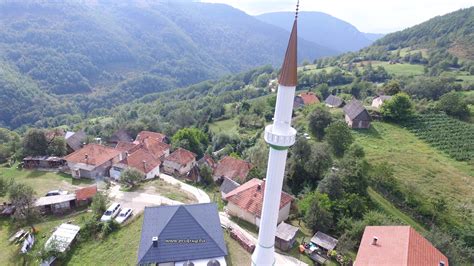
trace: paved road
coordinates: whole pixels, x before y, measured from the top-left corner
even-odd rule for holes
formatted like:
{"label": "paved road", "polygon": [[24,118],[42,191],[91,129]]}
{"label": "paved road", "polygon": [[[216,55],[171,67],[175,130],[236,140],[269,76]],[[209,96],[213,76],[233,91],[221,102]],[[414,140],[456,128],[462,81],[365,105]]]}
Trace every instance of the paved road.
{"label": "paved road", "polygon": [[[240,231],[241,232],[250,240],[256,245],[257,245],[257,239],[250,233],[242,228],[237,224],[229,219],[229,215],[224,212],[220,212],[219,215],[221,222],[221,224],[227,227],[231,227]],[[284,266],[294,265],[297,266],[307,266],[309,265],[292,257],[286,255],[280,254],[276,252],[275,255],[276,262],[275,265]]]}
{"label": "paved road", "polygon": [[[120,191],[120,185],[113,185],[108,189],[109,196],[114,199],[114,201],[121,203],[123,207],[128,207],[133,209],[135,213],[142,212],[146,206],[156,206],[164,204],[169,205],[179,205],[184,203],[172,200],[157,194],[152,194],[141,192],[128,192]],[[199,203],[206,203],[210,202],[209,196],[202,190],[180,181],[168,175],[161,174],[160,177],[166,182],[173,184],[180,184],[180,188],[192,194],[197,198]],[[240,231],[254,243],[257,244],[257,239],[251,234],[229,219],[229,217],[225,212],[220,212],[219,215],[222,226],[223,225],[234,228]],[[289,266],[293,265],[298,266],[308,266],[307,264],[292,257],[277,253],[275,253],[276,261],[276,265],[283,266]]]}
{"label": "paved road", "polygon": [[199,203],[208,203],[212,201],[210,199],[206,192],[196,187],[192,186],[177,179],[171,176],[161,173],[160,175],[160,179],[161,179],[168,183],[173,184],[179,184],[181,189],[190,193],[194,195],[197,199]]}
{"label": "paved road", "polygon": [[135,214],[143,211],[146,206],[156,206],[165,204],[166,205],[175,205],[184,204],[180,202],[172,200],[168,198],[158,195],[139,192],[128,192],[120,191],[120,185],[114,185],[108,189],[109,197],[116,201],[114,202],[118,202],[124,207],[132,208]]}

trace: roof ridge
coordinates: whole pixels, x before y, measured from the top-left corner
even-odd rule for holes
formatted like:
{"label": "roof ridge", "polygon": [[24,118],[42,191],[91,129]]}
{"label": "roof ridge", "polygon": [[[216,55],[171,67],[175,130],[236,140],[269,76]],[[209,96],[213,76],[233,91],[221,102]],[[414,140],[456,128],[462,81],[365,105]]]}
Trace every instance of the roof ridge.
{"label": "roof ridge", "polygon": [[200,222],[188,211],[186,206],[185,205],[181,205],[188,214],[199,226],[212,240],[215,245],[224,253],[226,253],[216,241],[212,235],[208,233],[209,232],[205,229],[204,228]]}

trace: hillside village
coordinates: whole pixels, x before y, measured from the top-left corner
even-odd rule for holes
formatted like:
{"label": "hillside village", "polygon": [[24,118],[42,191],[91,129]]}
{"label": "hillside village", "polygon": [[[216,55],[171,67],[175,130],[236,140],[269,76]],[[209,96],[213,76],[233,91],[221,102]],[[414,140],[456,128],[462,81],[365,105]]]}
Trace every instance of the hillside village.
{"label": "hillside village", "polygon": [[[287,141],[281,135],[269,135],[268,128],[275,124],[283,71],[267,65],[244,72],[167,91],[156,90],[138,97],[130,92],[163,85],[148,77],[134,84],[123,83],[119,93],[92,100],[90,95],[65,95],[63,108],[72,108],[72,101],[90,109],[82,114],[69,113],[53,116],[46,115],[31,125],[32,112],[10,120],[9,126],[0,131],[0,265],[251,265],[263,232],[270,227],[263,223],[266,190],[275,191],[272,182],[265,177],[277,167],[271,152],[285,150],[271,141]],[[405,30],[387,35],[369,46],[358,51],[293,64],[296,95],[285,103],[294,105],[288,116],[296,132],[286,160],[282,190],[278,190],[280,201],[273,202],[277,224],[272,245],[275,249],[275,265],[471,265],[474,261],[474,92],[474,59],[466,28],[472,23],[474,7],[441,16]],[[426,28],[436,30],[451,29],[446,35],[428,34]],[[103,99],[105,108],[91,107]],[[110,105],[115,96],[118,103]],[[119,102],[130,96],[130,101]]]}

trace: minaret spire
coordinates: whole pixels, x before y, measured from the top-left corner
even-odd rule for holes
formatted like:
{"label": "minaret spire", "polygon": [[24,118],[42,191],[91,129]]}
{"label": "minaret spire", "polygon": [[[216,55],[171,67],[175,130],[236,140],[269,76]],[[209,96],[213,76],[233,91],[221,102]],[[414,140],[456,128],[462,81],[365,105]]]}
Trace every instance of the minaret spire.
{"label": "minaret spire", "polygon": [[299,0],[296,9],[295,18],[292,29],[284,61],[282,66],[281,73],[279,79],[279,84],[286,86],[297,86],[297,23],[299,8]]}
{"label": "minaret spire", "polygon": [[295,143],[296,130],[291,127],[293,104],[297,82],[297,22],[299,6],[298,0],[293,26],[279,79],[279,84],[273,124],[266,127],[265,130],[264,138],[270,147],[263,204],[260,222],[258,240],[258,244],[252,256],[252,266],[256,265],[261,266],[276,265],[274,247],[276,230],[278,221],[282,188],[286,163],[288,148]]}

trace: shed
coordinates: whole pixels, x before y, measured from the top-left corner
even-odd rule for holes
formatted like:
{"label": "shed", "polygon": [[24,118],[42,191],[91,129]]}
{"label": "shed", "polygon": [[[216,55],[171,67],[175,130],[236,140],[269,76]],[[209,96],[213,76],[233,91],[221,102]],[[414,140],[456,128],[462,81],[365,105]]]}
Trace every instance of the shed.
{"label": "shed", "polygon": [[350,128],[366,128],[364,129],[370,128],[371,117],[367,110],[365,108],[360,101],[356,100],[352,100],[349,104],[344,107],[345,119],[345,120],[347,124]]}
{"label": "shed", "polygon": [[77,235],[80,230],[80,227],[75,225],[69,224],[61,224],[47,241],[45,244],[45,247],[51,247],[51,245],[55,245],[54,246],[60,253],[64,252],[69,248],[71,244],[75,239]]}
{"label": "shed", "polygon": [[331,251],[332,250],[336,247],[338,240],[322,232],[318,231],[311,239],[311,242],[322,248],[323,248],[327,251]]}
{"label": "shed", "polygon": [[91,203],[92,199],[97,193],[97,185],[92,185],[94,186],[84,187],[86,188],[77,189],[75,192],[77,205],[83,206],[84,205],[89,205],[87,204]]}
{"label": "shed", "polygon": [[75,206],[76,195],[74,194],[66,194],[64,195],[60,195],[44,197],[39,198],[35,203],[35,206],[38,207],[44,211],[48,213],[63,213],[69,210],[73,207]]}
{"label": "shed", "polygon": [[58,157],[38,156],[34,157],[30,156],[23,158],[23,168],[30,169],[38,168],[49,169],[59,168],[65,166],[67,162],[63,159]]}
{"label": "shed", "polygon": [[299,230],[299,228],[291,225],[284,222],[283,222],[278,225],[276,233],[275,242],[275,246],[283,251],[286,251],[292,248],[296,240],[296,236]]}
{"label": "shed", "polygon": [[338,97],[331,94],[331,95],[328,96],[325,101],[326,106],[331,107],[339,107],[343,106],[344,102],[341,98]]}

